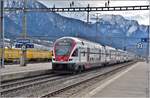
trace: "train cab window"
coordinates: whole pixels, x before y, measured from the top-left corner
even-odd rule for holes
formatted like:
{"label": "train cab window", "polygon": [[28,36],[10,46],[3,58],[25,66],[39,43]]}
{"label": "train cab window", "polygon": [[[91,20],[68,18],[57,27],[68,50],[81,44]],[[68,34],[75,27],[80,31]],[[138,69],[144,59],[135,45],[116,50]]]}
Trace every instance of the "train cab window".
{"label": "train cab window", "polygon": [[72,55],[73,56],[78,56],[78,49],[75,49],[75,50]]}

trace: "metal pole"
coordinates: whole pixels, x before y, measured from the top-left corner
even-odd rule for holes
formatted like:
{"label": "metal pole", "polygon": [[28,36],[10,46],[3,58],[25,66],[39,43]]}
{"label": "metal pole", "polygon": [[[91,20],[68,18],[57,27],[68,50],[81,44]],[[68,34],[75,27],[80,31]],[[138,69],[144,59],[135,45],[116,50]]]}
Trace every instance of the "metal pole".
{"label": "metal pole", "polygon": [[[147,62],[149,63],[150,51],[150,15],[149,17],[149,22],[148,35],[148,57]],[[150,0],[149,2],[149,7],[150,5]],[[150,13],[150,8],[149,10],[149,15]]]}
{"label": "metal pole", "polygon": [[[149,26],[148,29],[148,34],[147,39],[148,37],[147,48],[147,60],[146,58],[147,66],[147,81],[146,94],[146,98],[149,98],[150,96],[150,85],[149,84],[150,80],[149,82],[150,76],[150,70],[149,59],[150,55],[149,57],[150,51],[150,28]],[[149,17],[149,25],[150,27],[150,15]],[[150,0],[149,2],[149,7],[150,5]],[[150,13],[150,8],[149,10],[149,15]]]}
{"label": "metal pole", "polygon": [[1,46],[0,44],[1,48],[0,46],[1,51],[0,52],[1,52],[0,55],[1,55],[0,62],[0,67],[3,68],[4,68],[4,47],[5,49],[4,44],[4,37],[3,24],[3,10],[4,4],[3,6],[4,2],[5,1],[1,0],[0,3],[0,10],[1,8],[0,13],[0,36],[1,34],[0,39],[1,43],[0,41]]}
{"label": "metal pole", "polygon": [[96,24],[95,29],[96,27],[96,31],[95,42],[99,41],[97,39],[99,38],[98,33],[98,28],[99,16],[101,13],[96,13],[95,16],[96,14],[96,18],[91,18],[97,21],[94,23]]}
{"label": "metal pole", "polygon": [[99,41],[97,40],[98,38],[98,28],[99,16],[100,13],[96,13],[96,37],[95,42]]}
{"label": "metal pole", "polygon": [[[27,3],[27,0],[24,0],[24,4],[23,11],[24,12],[23,19],[23,25],[22,38],[25,39],[26,39],[26,32],[27,34],[26,25],[26,11],[25,11]],[[26,45],[24,44],[23,43],[22,47],[21,51],[22,50],[20,61],[20,65],[22,66],[26,66],[27,65],[26,62],[27,64],[26,60],[27,62],[26,57],[26,53],[27,53],[26,49]]]}
{"label": "metal pole", "polygon": [[24,0],[24,4],[23,13],[24,11],[23,20],[23,38],[26,39],[26,32],[27,34],[26,25],[26,11],[25,11],[27,3],[27,0]]}
{"label": "metal pole", "polygon": [[98,18],[98,13],[96,13],[96,37],[95,42],[97,42],[98,36],[98,22],[99,16]]}
{"label": "metal pole", "polygon": [[87,12],[87,23],[89,23],[89,17],[90,19],[89,12],[90,12],[89,9],[90,5],[88,3]]}

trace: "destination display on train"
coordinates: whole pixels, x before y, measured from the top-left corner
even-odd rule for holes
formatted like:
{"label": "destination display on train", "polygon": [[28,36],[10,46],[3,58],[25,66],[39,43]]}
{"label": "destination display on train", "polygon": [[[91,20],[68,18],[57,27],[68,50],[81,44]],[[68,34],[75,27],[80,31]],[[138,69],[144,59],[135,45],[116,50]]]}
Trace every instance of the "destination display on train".
{"label": "destination display on train", "polygon": [[71,45],[71,40],[63,40],[56,43],[56,44],[60,46],[67,46]]}
{"label": "destination display on train", "polygon": [[71,45],[71,43],[67,42],[61,42],[57,43],[57,45]]}

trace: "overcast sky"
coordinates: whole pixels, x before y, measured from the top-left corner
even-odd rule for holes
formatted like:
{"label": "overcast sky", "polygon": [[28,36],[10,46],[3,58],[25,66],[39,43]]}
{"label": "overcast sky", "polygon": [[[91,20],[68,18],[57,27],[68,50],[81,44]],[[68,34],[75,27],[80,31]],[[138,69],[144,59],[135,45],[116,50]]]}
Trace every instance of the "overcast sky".
{"label": "overcast sky", "polygon": [[[105,6],[105,2],[107,2],[107,0],[38,0],[40,1],[48,7],[53,7],[55,4],[55,7],[69,7],[70,2],[74,1],[74,6],[79,7],[85,7],[89,4],[91,5],[89,6],[95,7],[93,6],[98,7],[103,7]],[[134,20],[136,20],[140,23],[138,24],[142,24],[149,25],[150,24],[149,22],[149,18],[150,16],[149,15],[150,11],[146,10],[145,11],[141,10],[143,11],[126,11],[118,12],[120,11],[115,12],[111,11],[113,12],[95,12],[98,13],[100,13],[101,17],[106,14],[122,15],[123,16],[127,19]],[[110,0],[110,6],[124,6],[141,5],[146,5],[150,4],[149,2],[150,2],[149,0]],[[85,21],[86,19],[86,15],[83,15],[83,13],[60,13],[65,16],[74,18],[79,19]],[[92,13],[91,12],[91,17],[94,16],[95,13]]]}

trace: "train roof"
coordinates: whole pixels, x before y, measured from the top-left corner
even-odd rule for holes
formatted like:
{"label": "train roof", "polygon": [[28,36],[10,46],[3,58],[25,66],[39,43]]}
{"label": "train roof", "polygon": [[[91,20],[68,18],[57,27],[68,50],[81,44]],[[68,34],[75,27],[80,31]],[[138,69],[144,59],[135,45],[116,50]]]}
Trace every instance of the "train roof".
{"label": "train roof", "polygon": [[76,42],[80,42],[82,41],[78,38],[74,37],[70,37],[66,36],[68,37],[62,37],[56,40],[57,41],[62,39],[66,39],[66,38],[75,40]]}
{"label": "train roof", "polygon": [[[67,38],[72,39],[78,43],[84,43],[84,44],[88,43],[92,44],[96,46],[103,46],[101,44],[94,42],[84,39],[75,37],[62,37],[58,39],[58,41],[62,39],[63,39]],[[56,39],[56,41],[57,41],[57,40]]]}
{"label": "train roof", "polygon": [[111,50],[115,50],[117,49],[109,46],[105,46],[107,49]]}
{"label": "train roof", "polygon": [[[67,38],[75,40],[77,43],[83,43],[87,45],[88,47],[88,44],[90,48],[90,46],[94,47],[93,46],[96,48],[102,47],[106,47],[108,49],[113,50],[117,50],[115,48],[108,46],[101,45],[100,43],[93,42],[85,39],[74,37],[70,37],[66,36],[68,37],[62,37],[58,39],[59,40]],[[56,40],[56,41],[57,41],[58,40]]]}

